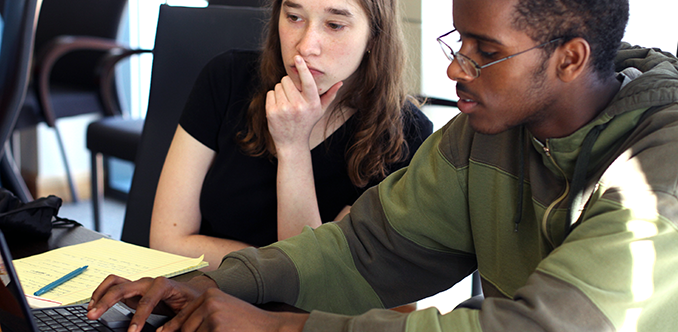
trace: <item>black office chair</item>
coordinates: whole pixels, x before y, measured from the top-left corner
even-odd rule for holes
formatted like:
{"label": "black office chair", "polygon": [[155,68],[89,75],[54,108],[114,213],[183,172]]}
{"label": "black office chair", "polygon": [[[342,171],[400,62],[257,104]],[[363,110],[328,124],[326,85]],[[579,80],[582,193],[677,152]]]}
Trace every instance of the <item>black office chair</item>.
{"label": "black office chair", "polygon": [[0,160],[2,179],[0,183],[3,187],[12,191],[20,199],[24,202],[32,201],[32,196],[28,190],[25,183],[16,166],[8,143],[24,100],[27,87],[35,32],[35,21],[36,15],[39,10],[39,0],[14,0],[0,1],[0,14],[3,26],[0,39]]}
{"label": "black office chair", "polygon": [[60,118],[91,113],[109,116],[121,114],[113,77],[115,63],[129,55],[148,51],[144,50],[132,50],[116,42],[118,30],[127,0],[43,0],[36,31],[35,44],[34,72],[31,80],[22,112],[17,124],[17,128],[23,128],[43,122],[55,130],[73,201],[77,201],[78,197],[60,133],[55,121]]}
{"label": "black office chair", "polygon": [[[91,184],[93,220],[95,229],[99,229],[101,217],[101,205],[103,201],[105,185],[108,181],[108,176],[106,158],[113,157],[127,161],[134,162],[141,133],[144,123],[144,119],[127,119],[119,116],[100,119],[90,124],[87,129],[87,146],[91,154]],[[242,7],[266,7],[270,0],[210,0],[208,5],[222,5]]]}
{"label": "black office chair", "polygon": [[107,116],[93,122],[88,125],[86,133],[86,146],[90,150],[91,160],[90,166],[91,174],[90,182],[91,194],[91,200],[94,229],[98,231],[101,225],[101,208],[106,186],[104,185],[110,181],[107,159],[111,157],[130,162],[134,162],[137,154],[137,149],[140,141],[144,123],[144,119],[132,119],[122,116]]}
{"label": "black office chair", "polygon": [[150,222],[157,184],[164,161],[179,120],[180,115],[198,73],[211,58],[227,50],[235,48],[246,49],[258,49],[265,20],[269,17],[267,9],[223,6],[210,6],[203,8],[174,7],[161,5],[155,43],[148,111],[145,121],[141,141],[138,147],[133,178],[128,200],[121,239],[128,242],[144,246],[149,246]]}

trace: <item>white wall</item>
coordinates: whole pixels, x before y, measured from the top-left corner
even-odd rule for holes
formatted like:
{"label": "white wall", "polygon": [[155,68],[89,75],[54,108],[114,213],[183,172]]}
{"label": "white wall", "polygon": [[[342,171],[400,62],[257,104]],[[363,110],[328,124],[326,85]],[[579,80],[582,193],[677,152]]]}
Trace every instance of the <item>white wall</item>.
{"label": "white wall", "polygon": [[427,95],[436,97],[456,100],[455,85],[446,75],[446,71],[449,61],[443,54],[436,38],[441,35],[453,29],[452,18],[452,1],[448,0],[422,0],[422,66],[421,70],[422,84],[422,92]]}
{"label": "white wall", "polygon": [[[453,100],[457,100],[456,92],[455,88],[456,84],[447,77],[446,69],[449,64],[449,60],[444,56],[436,39],[439,36],[453,29],[452,20],[452,1],[448,0],[426,0],[422,2],[422,24],[421,29],[422,33],[421,48],[421,94],[428,96]],[[439,129],[459,112],[449,107],[444,107],[428,106],[423,109],[424,112],[434,124],[434,130]]]}
{"label": "white wall", "polygon": [[675,55],[678,47],[678,1],[674,0],[630,0],[630,9],[631,13],[624,40],[632,44],[639,45],[646,47],[657,47],[670,52]]}

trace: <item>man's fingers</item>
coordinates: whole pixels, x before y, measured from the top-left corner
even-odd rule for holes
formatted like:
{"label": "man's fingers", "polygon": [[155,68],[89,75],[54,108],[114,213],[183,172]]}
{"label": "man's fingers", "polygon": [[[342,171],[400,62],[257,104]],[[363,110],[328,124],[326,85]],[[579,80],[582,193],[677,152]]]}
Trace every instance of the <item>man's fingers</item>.
{"label": "man's fingers", "polygon": [[97,319],[107,310],[121,300],[131,298],[139,294],[143,286],[133,287],[122,287],[121,284],[130,285],[132,284],[127,279],[113,275],[109,275],[95,290],[88,306],[88,317],[91,319]]}
{"label": "man's fingers", "polygon": [[109,288],[117,284],[130,281],[126,279],[115,275],[108,275],[104,280],[95,290],[92,295],[87,309],[92,309],[93,306],[98,303],[102,296],[107,292]]}
{"label": "man's fingers", "polygon": [[[202,320],[198,317],[193,317],[195,312],[202,304],[205,298],[204,294],[195,300],[186,305],[183,309],[176,314],[176,316],[162,326],[162,332],[171,332],[180,330],[187,331],[194,331],[201,324]],[[187,321],[190,317],[191,321]]]}
{"label": "man's fingers", "polygon": [[144,294],[139,294],[143,297],[137,302],[136,311],[130,322],[130,327],[128,331],[132,332],[141,328],[144,326],[145,322],[158,304],[161,301],[170,295],[166,293],[171,289],[170,281],[166,278],[161,277],[154,279],[150,286]]}

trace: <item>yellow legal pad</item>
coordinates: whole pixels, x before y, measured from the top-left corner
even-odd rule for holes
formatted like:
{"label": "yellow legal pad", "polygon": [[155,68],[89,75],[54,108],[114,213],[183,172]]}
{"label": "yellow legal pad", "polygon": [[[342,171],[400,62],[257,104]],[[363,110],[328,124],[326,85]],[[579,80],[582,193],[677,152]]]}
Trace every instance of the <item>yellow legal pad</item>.
{"label": "yellow legal pad", "polygon": [[[203,256],[196,258],[191,258],[164,252],[106,238],[56,249],[41,254],[19,259],[13,261],[19,278],[27,298],[32,307],[51,305],[65,305],[85,303],[89,301],[92,293],[96,288],[108,275],[113,274],[132,280],[136,280],[145,277],[174,276],[208,266],[208,263],[203,261]],[[83,273],[39,297],[34,297],[33,293],[44,286],[79,267],[89,265]]]}

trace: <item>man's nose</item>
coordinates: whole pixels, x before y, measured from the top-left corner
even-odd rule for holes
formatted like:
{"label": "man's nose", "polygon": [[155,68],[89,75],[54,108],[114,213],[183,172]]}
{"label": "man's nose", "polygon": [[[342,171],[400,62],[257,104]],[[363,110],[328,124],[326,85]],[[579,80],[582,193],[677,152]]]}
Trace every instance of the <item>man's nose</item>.
{"label": "man's nose", "polygon": [[467,83],[473,80],[474,78],[466,73],[462,68],[457,60],[455,59],[448,65],[447,70],[447,75],[450,79],[454,81]]}

